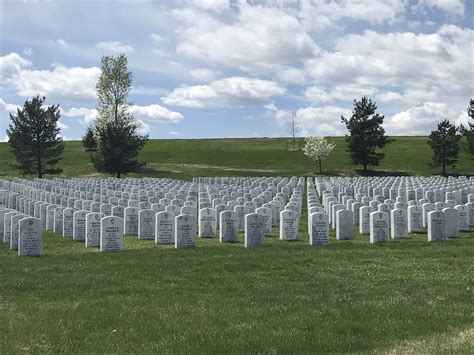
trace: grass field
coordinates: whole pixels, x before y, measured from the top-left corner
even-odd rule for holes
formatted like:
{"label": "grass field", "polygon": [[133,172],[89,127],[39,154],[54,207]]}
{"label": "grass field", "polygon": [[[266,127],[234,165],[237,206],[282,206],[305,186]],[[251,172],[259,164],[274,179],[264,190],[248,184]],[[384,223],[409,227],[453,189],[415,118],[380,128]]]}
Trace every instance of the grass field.
{"label": "grass field", "polygon": [[[474,230],[449,241],[428,243],[426,234],[411,235],[408,240],[399,240],[376,246],[370,245],[367,236],[357,235],[355,241],[336,241],[332,231],[330,245],[312,248],[307,244],[306,212],[303,208],[299,240],[294,242],[279,241],[277,227],[261,248],[244,249],[242,235],[239,244],[220,244],[217,239],[199,240],[197,250],[179,250],[130,237],[125,237],[125,251],[115,254],[104,254],[50,232],[45,232],[42,258],[20,258],[0,242],[0,354],[21,353],[151,353],[340,353],[474,353],[473,296]],[[285,139],[216,139],[212,140],[162,140],[149,142],[141,155],[150,162],[143,174],[150,176],[189,179],[193,176],[315,175],[315,165],[299,151],[286,151]],[[433,175],[441,170],[429,168],[431,154],[424,137],[399,137],[385,150],[387,157],[374,174]],[[67,142],[63,163],[64,176],[97,176],[79,142]],[[349,164],[341,138],[335,138],[337,148],[324,167],[332,174],[357,174],[355,167]],[[0,177],[16,176],[7,163],[12,160],[5,143],[0,145]],[[474,162],[462,151],[456,174],[474,174]]]}
{"label": "grass field", "polygon": [[330,245],[322,247],[309,247],[303,223],[299,241],[285,242],[278,240],[276,227],[262,248],[246,249],[240,244],[220,244],[217,239],[199,241],[197,250],[176,250],[169,246],[157,246],[151,241],[140,241],[132,236],[125,239],[125,251],[113,255],[102,254],[79,243],[49,232],[44,237],[44,255],[39,258],[20,258],[0,242],[0,313],[0,353],[39,352],[132,353],[219,353],[294,352],[298,353],[359,352],[473,353],[474,349],[474,335],[472,307],[474,244],[473,233],[464,233],[461,238],[445,242],[427,243],[426,234],[412,235],[409,240],[395,241],[375,246],[368,244],[368,236],[357,236],[355,241],[335,241],[333,234]]}
{"label": "grass field", "polygon": [[[301,152],[287,150],[286,139],[280,138],[251,138],[246,139],[207,139],[185,140],[151,140],[142,151],[141,158],[148,161],[147,167],[139,176],[169,177],[188,180],[195,176],[300,176],[309,176],[317,174],[316,164]],[[393,137],[394,141],[384,149],[386,157],[379,166],[370,174],[379,175],[432,175],[441,173],[441,168],[431,168],[431,151],[427,143],[427,137]],[[89,153],[84,151],[80,141],[68,141],[66,145],[64,157],[60,164],[64,170],[63,177],[99,176],[94,170],[89,158]],[[346,155],[344,137],[329,138],[336,143],[336,148],[323,166],[326,174],[335,175],[357,175],[361,167],[352,165]],[[0,177],[9,177],[19,175],[8,165],[14,161],[6,143],[0,143]],[[474,158],[461,149],[457,167],[447,171],[455,174],[474,175]]]}

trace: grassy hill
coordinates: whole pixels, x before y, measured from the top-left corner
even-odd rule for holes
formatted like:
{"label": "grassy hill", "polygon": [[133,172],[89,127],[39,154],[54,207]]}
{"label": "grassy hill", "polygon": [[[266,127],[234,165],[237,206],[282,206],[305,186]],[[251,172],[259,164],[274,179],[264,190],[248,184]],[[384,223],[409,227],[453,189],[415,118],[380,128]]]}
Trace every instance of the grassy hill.
{"label": "grassy hill", "polygon": [[[288,151],[285,138],[246,138],[244,139],[198,139],[176,140],[150,140],[141,153],[141,158],[148,161],[147,168],[139,175],[188,179],[194,176],[249,176],[274,175],[289,176],[293,175],[308,176],[317,174],[316,165],[300,151]],[[432,175],[441,173],[441,168],[431,168],[431,150],[427,144],[427,137],[392,137],[395,141],[383,150],[387,158],[370,174],[386,175]],[[80,141],[67,141],[64,157],[60,165],[64,170],[63,177],[100,176],[94,169],[89,158],[89,153],[84,151]],[[342,137],[329,138],[336,143],[336,148],[323,166],[326,174],[339,175],[358,175],[360,167],[351,164],[345,151],[345,143]],[[0,177],[9,177],[19,175],[7,164],[13,161],[7,143],[0,143]],[[474,160],[462,148],[456,169],[447,171],[457,174],[474,175]],[[303,139],[298,141],[303,147]]]}

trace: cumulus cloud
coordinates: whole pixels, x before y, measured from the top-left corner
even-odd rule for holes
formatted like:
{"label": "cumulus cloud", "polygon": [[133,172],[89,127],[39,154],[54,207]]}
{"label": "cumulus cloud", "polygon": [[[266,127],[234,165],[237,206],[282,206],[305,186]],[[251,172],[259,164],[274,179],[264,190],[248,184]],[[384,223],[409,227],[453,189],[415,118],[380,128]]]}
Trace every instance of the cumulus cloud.
{"label": "cumulus cloud", "polygon": [[305,27],[311,31],[319,31],[336,24],[338,20],[350,19],[367,22],[374,24],[381,24],[385,22],[391,22],[404,13],[406,9],[404,0],[350,0],[332,1],[328,2],[324,1],[316,1],[302,0],[298,15]]}
{"label": "cumulus cloud", "polygon": [[[155,104],[144,106],[137,105],[133,105],[129,108],[135,115],[138,121],[145,123],[145,121],[164,123],[175,123],[180,121],[183,119],[183,115],[178,112],[172,111],[162,106]],[[98,111],[95,109],[80,107],[82,108],[72,108],[68,110],[63,110],[62,115],[72,118],[77,118],[83,123],[88,125],[93,123],[97,117]]]}
{"label": "cumulus cloud", "polygon": [[82,123],[89,125],[92,124],[96,120],[98,113],[98,112],[95,108],[93,109],[81,107],[82,108],[72,108],[68,110],[62,110],[61,114],[68,117],[80,119]]}
{"label": "cumulus cloud", "polygon": [[177,88],[172,92],[166,96],[162,98],[164,104],[188,107],[226,107],[252,105],[269,103],[270,97],[284,94],[287,90],[273,81],[249,78],[245,77],[232,77],[221,80],[214,81],[208,85],[184,86]]}
{"label": "cumulus cloud", "polygon": [[326,106],[320,107],[310,106],[297,109],[296,112],[289,110],[280,109],[272,103],[264,107],[267,109],[266,116],[272,118],[280,126],[286,125],[290,120],[294,118],[298,126],[300,135],[305,136],[315,135],[324,136],[337,136],[344,135],[346,131],[344,124],[340,120],[341,115],[347,116],[351,115],[351,110],[335,106]]}
{"label": "cumulus cloud", "polygon": [[177,52],[186,56],[237,68],[246,72],[275,71],[279,66],[293,63],[310,57],[319,49],[297,18],[276,7],[256,6],[241,3],[234,21],[228,23],[215,16],[188,8],[172,10],[175,17],[182,22],[183,29],[180,34],[176,48]]}
{"label": "cumulus cloud", "polygon": [[60,128],[62,130],[70,128],[67,126],[69,125],[67,125],[60,121],[59,120],[57,124],[58,128]]}
{"label": "cumulus cloud", "polygon": [[338,136],[346,134],[346,128],[340,119],[341,115],[347,116],[351,116],[351,110],[335,106],[315,107],[312,106],[308,107],[297,109],[295,116],[304,136],[312,135],[325,136]]}
{"label": "cumulus cloud", "polygon": [[462,0],[420,0],[417,4],[413,6],[414,9],[435,8],[460,17],[464,17],[465,6]]}
{"label": "cumulus cloud", "polygon": [[463,112],[445,103],[426,102],[420,105],[398,113],[390,117],[386,117],[384,125],[388,134],[393,135],[426,135],[436,128],[438,123],[444,119],[448,119],[453,123],[457,125],[467,122],[467,115]]}
{"label": "cumulus cloud", "polygon": [[130,46],[122,43],[118,41],[110,41],[108,42],[102,42],[98,43],[95,47],[100,50],[106,52],[108,52],[116,54],[129,54],[133,52],[134,51],[133,47]]}
{"label": "cumulus cloud", "polygon": [[0,111],[3,111],[14,114],[16,113],[19,106],[14,104],[7,103],[2,99],[0,97]]}
{"label": "cumulus cloud", "polygon": [[17,96],[29,97],[38,94],[47,96],[53,100],[63,98],[74,99],[95,98],[95,86],[101,70],[97,67],[91,67],[87,68],[79,67],[67,67],[61,64],[57,64],[52,70],[40,70],[30,69],[31,63],[16,53],[12,53],[0,58],[0,63],[2,70],[2,80],[16,91]]}
{"label": "cumulus cloud", "polygon": [[146,135],[150,133],[151,129],[150,125],[145,122],[142,120],[137,120],[138,128],[138,130],[137,130],[139,134]]}
{"label": "cumulus cloud", "polygon": [[167,122],[174,123],[178,122],[183,119],[183,115],[178,112],[172,111],[162,106],[155,104],[146,106],[142,106],[134,105],[130,108],[132,112],[136,114],[137,118],[142,119],[147,119],[151,120],[155,122]]}

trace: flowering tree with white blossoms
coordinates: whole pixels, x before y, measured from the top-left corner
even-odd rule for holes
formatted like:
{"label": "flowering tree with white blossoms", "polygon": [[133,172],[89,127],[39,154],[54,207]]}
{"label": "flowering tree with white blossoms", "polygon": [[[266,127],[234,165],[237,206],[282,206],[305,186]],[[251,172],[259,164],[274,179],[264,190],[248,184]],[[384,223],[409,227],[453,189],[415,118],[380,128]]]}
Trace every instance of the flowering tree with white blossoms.
{"label": "flowering tree with white blossoms", "polygon": [[322,173],[322,163],[329,155],[332,151],[336,145],[327,141],[324,137],[307,137],[305,140],[305,145],[303,150],[304,154],[311,158],[319,164],[319,172]]}

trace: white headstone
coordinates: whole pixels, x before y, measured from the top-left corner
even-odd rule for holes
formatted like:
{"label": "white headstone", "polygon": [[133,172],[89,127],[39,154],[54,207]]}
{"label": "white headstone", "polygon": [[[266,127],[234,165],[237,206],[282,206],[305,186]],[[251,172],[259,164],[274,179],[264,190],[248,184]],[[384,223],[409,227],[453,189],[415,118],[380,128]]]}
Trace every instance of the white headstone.
{"label": "white headstone", "polygon": [[264,217],[257,213],[251,213],[246,215],[245,216],[245,247],[250,247],[263,245],[265,237],[264,224]]}
{"label": "white headstone", "polygon": [[224,211],[220,213],[220,223],[219,238],[220,242],[238,242],[238,214],[234,211]]}
{"label": "white headstone", "polygon": [[175,215],[171,212],[161,211],[156,214],[155,240],[155,244],[175,244]]}
{"label": "white headstone", "polygon": [[39,219],[31,217],[27,217],[20,220],[19,225],[18,252],[18,256],[41,256],[42,252],[42,221]]}
{"label": "white headstone", "polygon": [[447,240],[445,229],[446,216],[444,212],[440,211],[430,211],[427,216],[428,224],[428,242],[439,240]]}
{"label": "white headstone", "polygon": [[155,221],[156,211],[149,209],[143,209],[139,211],[138,237],[139,239],[146,240],[155,240],[155,227],[156,219]]}
{"label": "white headstone", "polygon": [[310,221],[311,228],[309,235],[309,241],[310,245],[316,245],[325,244],[329,243],[329,218],[327,214],[322,212],[318,212],[311,214]]}
{"label": "white headstone", "polygon": [[108,216],[101,219],[100,247],[100,252],[114,252],[123,250],[123,229],[124,223],[122,218],[112,216]]}
{"label": "white headstone", "polygon": [[388,241],[389,235],[389,218],[388,213],[380,211],[370,213],[370,244],[374,244]]}
{"label": "white headstone", "polygon": [[354,238],[354,232],[353,234],[354,226],[354,222],[353,212],[349,210],[343,209],[336,212],[336,240],[350,240]]}
{"label": "white headstone", "polygon": [[86,214],[86,223],[85,246],[88,247],[100,247],[101,218],[105,217],[103,214],[96,212]]}
{"label": "white headstone", "polygon": [[196,239],[196,220],[195,216],[187,215],[180,215],[175,218],[175,248],[194,248],[197,246]]}
{"label": "white headstone", "polygon": [[391,238],[393,239],[408,238],[408,223],[407,210],[403,209],[395,209],[391,211],[391,216],[390,220],[391,226]]}

